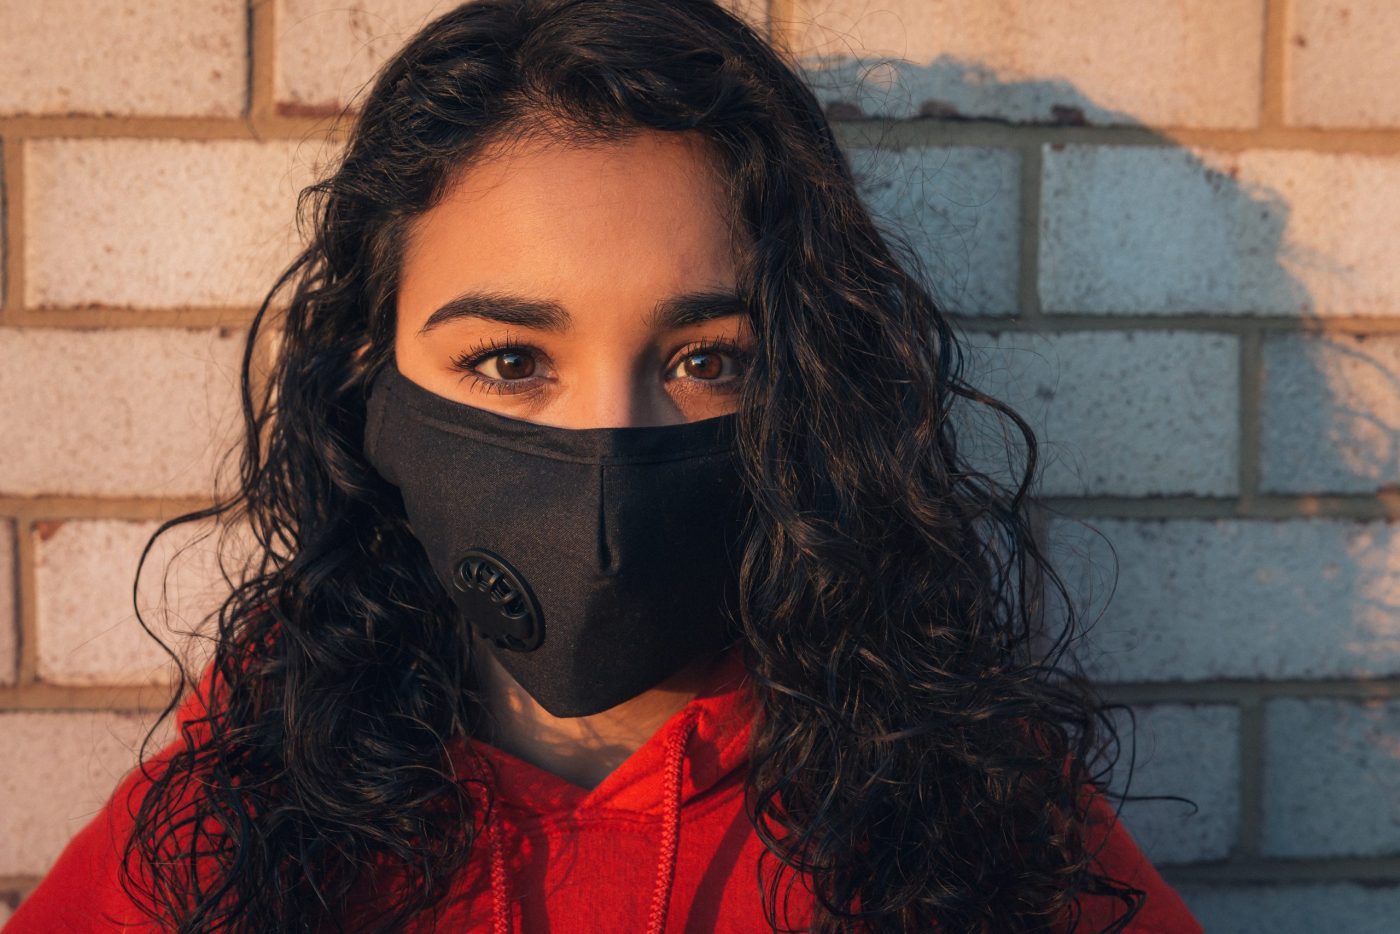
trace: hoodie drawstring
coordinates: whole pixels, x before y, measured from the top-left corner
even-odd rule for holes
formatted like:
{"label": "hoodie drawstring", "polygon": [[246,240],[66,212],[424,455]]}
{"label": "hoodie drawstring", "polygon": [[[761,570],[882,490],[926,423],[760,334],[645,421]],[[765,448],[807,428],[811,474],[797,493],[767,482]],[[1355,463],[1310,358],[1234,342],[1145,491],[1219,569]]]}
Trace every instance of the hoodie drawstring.
{"label": "hoodie drawstring", "polygon": [[[668,739],[666,748],[663,823],[658,856],[656,879],[649,918],[648,934],[663,934],[670,904],[678,852],[685,748],[695,728],[698,710],[691,708],[685,712],[682,720]],[[490,878],[493,906],[493,934],[510,934],[511,924],[501,825],[501,820],[490,821]]]}
{"label": "hoodie drawstring", "polygon": [[668,739],[665,764],[666,776],[664,813],[657,867],[657,873],[647,934],[663,934],[668,913],[677,859],[680,828],[680,803],[683,780],[685,747],[695,727],[698,710],[691,708],[686,713],[680,724]]}
{"label": "hoodie drawstring", "polygon": [[493,903],[493,934],[510,934],[510,916],[501,826],[499,817],[491,822],[490,837],[490,879]]}

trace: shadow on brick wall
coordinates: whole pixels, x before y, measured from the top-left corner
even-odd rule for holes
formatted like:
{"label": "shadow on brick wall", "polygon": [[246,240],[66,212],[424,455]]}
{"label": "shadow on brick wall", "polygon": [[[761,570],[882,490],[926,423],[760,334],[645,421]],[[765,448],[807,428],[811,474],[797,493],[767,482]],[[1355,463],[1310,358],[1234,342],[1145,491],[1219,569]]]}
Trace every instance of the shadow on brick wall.
{"label": "shadow on brick wall", "polygon": [[[1394,313],[1397,279],[1377,246],[1347,228],[1377,213],[1367,201],[1395,170],[1367,157],[1291,151],[1189,149],[1058,80],[1002,80],[986,66],[945,56],[925,66],[901,61],[805,60],[808,78],[844,135],[865,195],[895,245],[957,319],[968,350],[966,378],[1018,410],[1036,428],[1043,461],[1036,490],[1058,508],[1047,523],[1053,560],[1095,626],[1080,655],[1091,673],[1141,697],[1173,682],[1172,702],[1141,706],[1134,793],[1188,795],[1201,806],[1197,814],[1169,801],[1129,805],[1129,823],[1151,857],[1162,864],[1251,864],[1267,882],[1267,859],[1391,855],[1400,852],[1400,826],[1335,803],[1332,783],[1340,773],[1383,789],[1365,801],[1400,800],[1399,710],[1344,702],[1330,710],[1263,690],[1270,682],[1345,682],[1400,673],[1400,545],[1393,523],[1365,520],[1400,477],[1400,337],[1348,334],[1345,317]],[[1013,427],[983,413],[963,414],[963,445],[979,466],[1007,481],[1006,445],[1021,454]],[[1241,736],[1240,700],[1263,703],[1263,741]],[[1262,757],[1262,774],[1242,771],[1241,748]],[[1360,850],[1341,836],[1369,826]],[[1065,127],[1119,127],[1118,133]]]}

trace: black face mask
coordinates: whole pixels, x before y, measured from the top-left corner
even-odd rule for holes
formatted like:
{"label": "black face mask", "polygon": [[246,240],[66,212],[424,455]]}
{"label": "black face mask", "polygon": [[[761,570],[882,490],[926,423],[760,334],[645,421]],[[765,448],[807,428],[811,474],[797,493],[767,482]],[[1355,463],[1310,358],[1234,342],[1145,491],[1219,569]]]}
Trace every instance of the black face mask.
{"label": "black face mask", "polygon": [[654,686],[699,656],[720,651],[737,638],[737,551],[746,499],[734,459],[734,414],[674,425],[568,429],[532,423],[448,399],[407,379],[392,362],[375,379],[368,402],[364,453],[380,475],[400,490],[410,526],[467,623],[485,640],[501,664],[542,707],[556,717],[584,716],[606,710]]}

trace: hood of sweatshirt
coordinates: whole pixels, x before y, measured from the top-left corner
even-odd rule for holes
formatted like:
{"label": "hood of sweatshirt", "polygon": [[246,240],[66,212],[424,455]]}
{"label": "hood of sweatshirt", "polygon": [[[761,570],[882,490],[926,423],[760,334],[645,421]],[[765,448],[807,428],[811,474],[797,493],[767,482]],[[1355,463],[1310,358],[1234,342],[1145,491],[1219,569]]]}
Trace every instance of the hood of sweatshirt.
{"label": "hood of sweatshirt", "polygon": [[498,812],[488,823],[493,932],[511,931],[512,873],[507,871],[502,820],[513,826],[562,827],[600,821],[658,821],[656,859],[647,931],[657,934],[664,929],[676,873],[677,853],[682,830],[693,808],[720,785],[732,791],[747,764],[753,708],[742,652],[737,645],[725,651],[710,672],[700,692],[663,723],[649,739],[592,789],[586,789],[479,739],[469,739],[472,748],[489,763]]}
{"label": "hood of sweatshirt", "polygon": [[[712,670],[712,681],[594,789],[584,789],[482,742],[473,745],[494,767],[497,809],[486,822],[487,853],[472,862],[443,906],[410,931],[549,931],[553,934],[590,934],[602,930],[663,932],[670,919],[676,930],[739,934],[767,931],[757,878],[763,847],[748,821],[742,795],[753,706],[741,654],[736,648]],[[104,918],[131,931],[156,929],[117,878],[137,801],[150,780],[138,767],[127,774],[101,811],[71,840],[41,883],[24,899],[4,934],[29,934],[90,929],[94,918]],[[1096,793],[1091,810],[1100,866],[1148,895],[1144,909],[1124,930],[1136,934],[1199,934],[1201,929],[1183,902],[1142,855],[1108,803]],[[1089,899],[1079,920],[1091,930],[1108,926],[1122,910],[1115,898]],[[812,910],[809,889],[779,910],[784,929],[807,930]],[[182,723],[196,716],[210,687],[210,668],[181,708]],[[162,761],[184,747],[178,738],[154,758]]]}

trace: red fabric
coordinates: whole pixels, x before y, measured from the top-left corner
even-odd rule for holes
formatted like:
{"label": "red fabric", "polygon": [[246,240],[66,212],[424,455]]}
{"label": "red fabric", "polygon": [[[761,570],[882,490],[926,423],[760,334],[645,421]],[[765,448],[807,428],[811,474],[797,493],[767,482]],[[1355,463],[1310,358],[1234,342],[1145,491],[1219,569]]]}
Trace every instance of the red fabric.
{"label": "red fabric", "polygon": [[[583,789],[483,742],[471,743],[496,768],[498,802],[483,858],[472,862],[439,912],[436,929],[423,922],[411,931],[551,932],[555,934],[609,930],[689,932],[760,932],[769,930],[762,915],[757,870],[762,846],[743,812],[743,791],[750,712],[739,682],[744,673],[739,653],[727,657],[711,688],[686,705],[593,790]],[[5,934],[60,931],[149,930],[116,883],[118,844],[131,830],[123,801],[144,782],[136,770],[122,781],[106,808],[77,835],[5,928]],[[1099,864],[1147,892],[1147,901],[1128,930],[1140,934],[1190,934],[1202,931],[1181,900],[1144,858],[1104,801],[1096,796],[1093,810],[1106,836]],[[793,887],[779,922],[801,930],[810,918],[810,893]],[[1102,899],[1084,906],[1084,929],[1097,930],[1118,914],[1117,903]],[[193,698],[182,707],[182,718],[197,709]]]}
{"label": "red fabric", "polygon": [[[184,745],[184,739],[177,738],[123,777],[100,812],[73,837],[40,883],[23,901],[3,929],[4,934],[15,932],[83,932],[92,931],[149,932],[158,930],[123,891],[118,874],[122,849],[132,830],[133,818],[148,784],[145,774],[159,774],[164,763]],[[207,666],[198,685],[182,702],[176,714],[177,734],[187,721],[201,716],[206,707],[213,676],[213,664]],[[188,727],[198,742],[206,736],[201,725]],[[139,861],[132,861],[139,878],[144,878]]]}

